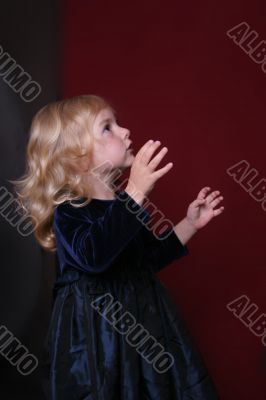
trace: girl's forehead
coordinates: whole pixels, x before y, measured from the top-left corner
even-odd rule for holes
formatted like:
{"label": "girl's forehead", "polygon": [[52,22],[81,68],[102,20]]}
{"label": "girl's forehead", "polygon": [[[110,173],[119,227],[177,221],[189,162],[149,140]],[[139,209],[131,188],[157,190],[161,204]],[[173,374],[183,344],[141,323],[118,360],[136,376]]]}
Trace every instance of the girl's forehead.
{"label": "girl's forehead", "polygon": [[114,110],[112,108],[108,107],[103,109],[98,113],[97,118],[98,120],[103,119],[110,118],[114,117],[115,119],[116,114]]}

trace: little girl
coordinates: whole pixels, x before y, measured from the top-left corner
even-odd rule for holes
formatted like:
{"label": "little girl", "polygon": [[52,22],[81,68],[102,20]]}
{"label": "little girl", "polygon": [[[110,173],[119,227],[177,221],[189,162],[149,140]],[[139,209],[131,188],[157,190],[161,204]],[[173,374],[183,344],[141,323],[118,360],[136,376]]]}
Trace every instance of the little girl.
{"label": "little girl", "polygon": [[[153,219],[145,207],[149,201],[147,197],[157,180],[166,174],[172,167],[173,163],[157,168],[168,150],[165,146],[155,155],[161,142],[147,141],[134,157],[128,129],[119,126],[113,107],[103,98],[93,95],[83,95],[45,105],[33,118],[27,150],[27,171],[20,180],[14,181],[18,198],[24,210],[30,213],[35,224],[34,234],[41,247],[57,254],[57,276],[54,288],[53,308],[49,328],[44,345],[42,365],[44,391],[47,399],[58,400],[215,400],[219,398],[205,365],[171,299],[156,273],[174,261],[188,254],[187,241],[213,218],[223,211],[224,207],[213,209],[223,200],[218,191],[210,192],[210,187],[204,187],[188,208],[186,217],[173,227],[165,217],[167,229],[157,235],[158,221],[153,230],[145,225]],[[130,176],[124,189],[117,185],[118,178],[126,168],[130,168]]]}

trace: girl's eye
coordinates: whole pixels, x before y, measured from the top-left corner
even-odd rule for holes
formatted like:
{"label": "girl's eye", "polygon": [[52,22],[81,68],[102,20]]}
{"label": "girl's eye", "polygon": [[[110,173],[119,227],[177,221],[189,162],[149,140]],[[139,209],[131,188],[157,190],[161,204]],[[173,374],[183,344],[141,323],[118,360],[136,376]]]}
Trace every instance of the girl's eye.
{"label": "girl's eye", "polygon": [[110,124],[106,124],[104,128],[104,132],[105,130],[109,131],[110,129]]}

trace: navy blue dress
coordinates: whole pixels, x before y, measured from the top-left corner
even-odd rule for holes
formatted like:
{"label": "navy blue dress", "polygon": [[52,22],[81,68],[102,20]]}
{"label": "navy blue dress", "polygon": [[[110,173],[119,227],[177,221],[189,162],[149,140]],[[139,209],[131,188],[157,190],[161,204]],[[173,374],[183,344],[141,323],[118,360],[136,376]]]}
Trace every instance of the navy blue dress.
{"label": "navy blue dress", "polygon": [[[58,266],[57,277],[54,288],[54,300],[50,323],[43,349],[42,370],[43,389],[47,399],[56,400],[214,400],[219,398],[204,363],[171,299],[156,273],[173,261],[189,253],[187,246],[182,244],[173,230],[168,229],[163,233],[164,239],[160,240],[146,227],[152,216],[122,189],[113,200],[92,199],[87,206],[75,208],[68,201],[56,207],[54,213],[54,227],[57,245]],[[127,208],[124,200],[129,200]]]}

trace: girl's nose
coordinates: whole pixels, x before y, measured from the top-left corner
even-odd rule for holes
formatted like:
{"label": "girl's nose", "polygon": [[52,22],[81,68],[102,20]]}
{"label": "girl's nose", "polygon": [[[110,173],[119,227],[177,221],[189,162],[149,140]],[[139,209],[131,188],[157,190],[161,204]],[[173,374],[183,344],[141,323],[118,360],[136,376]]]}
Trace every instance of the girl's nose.
{"label": "girl's nose", "polygon": [[130,130],[126,129],[125,138],[128,139],[130,135]]}

